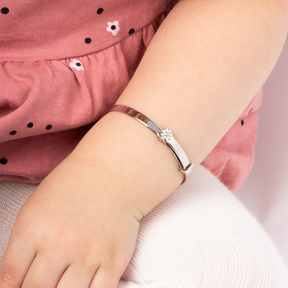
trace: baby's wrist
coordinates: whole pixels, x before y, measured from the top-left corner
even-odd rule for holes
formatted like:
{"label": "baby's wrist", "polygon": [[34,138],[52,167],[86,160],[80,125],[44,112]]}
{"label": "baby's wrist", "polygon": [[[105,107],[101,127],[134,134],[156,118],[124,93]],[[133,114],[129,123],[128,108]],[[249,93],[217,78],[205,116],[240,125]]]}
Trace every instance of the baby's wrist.
{"label": "baby's wrist", "polygon": [[[183,182],[183,173],[179,171],[179,166],[171,152],[164,144],[157,140],[155,134],[132,118],[122,113],[111,112],[102,117],[89,131],[83,138],[74,150],[69,157],[85,163],[87,173],[92,173],[91,178],[96,177],[96,183],[99,181],[104,189],[111,191],[116,190],[118,197],[121,197],[139,209],[144,217],[149,212],[173,192]],[[97,177],[98,173],[101,177]],[[109,186],[113,186],[112,190]]]}
{"label": "baby's wrist", "polygon": [[120,174],[118,175],[110,169],[108,165],[105,165],[105,163],[101,163],[100,159],[96,160],[95,158],[86,158],[79,154],[77,150],[74,150],[61,164],[66,172],[75,175],[75,177],[79,177],[79,181],[83,181],[83,185],[85,185],[87,189],[91,191],[100,197],[104,196],[109,198],[113,208],[114,202],[119,209],[119,205],[127,212],[136,219],[140,221],[144,215],[143,214],[140,209],[136,205],[134,200],[133,202],[133,196],[131,199],[132,191],[128,191],[129,188],[124,181]]}

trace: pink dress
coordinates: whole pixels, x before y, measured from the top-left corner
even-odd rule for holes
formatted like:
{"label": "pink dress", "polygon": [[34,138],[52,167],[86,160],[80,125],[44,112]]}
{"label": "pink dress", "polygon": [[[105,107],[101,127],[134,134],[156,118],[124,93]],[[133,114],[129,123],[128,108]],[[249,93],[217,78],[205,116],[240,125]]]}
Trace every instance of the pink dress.
{"label": "pink dress", "polygon": [[[114,105],[131,78],[156,31],[178,0],[136,0],[117,0],[92,1],[88,0],[44,0],[1,1],[0,27],[0,179],[34,183],[38,183],[62,161],[70,154],[87,131]],[[223,138],[202,163],[233,192],[239,188],[247,176],[253,164],[255,143],[257,135],[258,119],[257,111],[261,103],[262,95],[260,90],[240,117]]]}

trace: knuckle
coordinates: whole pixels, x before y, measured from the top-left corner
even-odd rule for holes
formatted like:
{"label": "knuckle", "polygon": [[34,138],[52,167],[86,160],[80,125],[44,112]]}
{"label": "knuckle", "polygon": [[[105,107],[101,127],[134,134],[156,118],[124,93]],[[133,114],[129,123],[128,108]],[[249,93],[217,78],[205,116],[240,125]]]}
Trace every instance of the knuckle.
{"label": "knuckle", "polygon": [[15,283],[16,283],[15,278],[16,277],[13,277],[12,273],[10,273],[6,271],[6,272],[3,273],[0,278],[0,287],[3,288],[10,288],[14,287]]}

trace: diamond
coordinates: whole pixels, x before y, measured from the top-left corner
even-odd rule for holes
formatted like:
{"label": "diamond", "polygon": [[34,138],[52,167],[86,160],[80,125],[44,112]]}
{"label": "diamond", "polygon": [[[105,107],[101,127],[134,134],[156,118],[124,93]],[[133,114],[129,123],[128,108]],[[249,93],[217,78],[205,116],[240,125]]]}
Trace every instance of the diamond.
{"label": "diamond", "polygon": [[159,133],[159,137],[164,141],[164,140],[169,141],[173,136],[172,131],[170,129],[166,128],[167,129],[161,129],[163,130]]}

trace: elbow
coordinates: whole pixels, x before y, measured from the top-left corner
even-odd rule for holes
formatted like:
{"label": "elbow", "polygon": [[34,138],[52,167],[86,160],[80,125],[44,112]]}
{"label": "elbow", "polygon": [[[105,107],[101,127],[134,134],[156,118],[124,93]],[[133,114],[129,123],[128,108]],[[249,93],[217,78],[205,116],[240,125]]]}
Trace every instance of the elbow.
{"label": "elbow", "polygon": [[[279,43],[281,41],[284,47],[284,45],[288,30],[288,0],[255,0],[259,3],[257,4],[261,3],[262,6],[266,12],[262,22],[269,25],[265,27],[268,29],[266,31],[270,34],[270,38],[272,41],[272,39]],[[266,7],[263,7],[263,3],[264,5]]]}
{"label": "elbow", "polygon": [[283,9],[284,13],[285,17],[284,15],[286,22],[286,34],[288,30],[288,2],[287,0],[283,0],[285,1],[281,1],[285,3],[283,3]]}
{"label": "elbow", "polygon": [[[266,13],[266,18],[267,16],[274,22],[276,23],[281,30],[286,30],[286,34],[287,33],[288,27],[288,0],[255,0],[253,1],[258,7],[263,6],[261,7],[269,13]],[[244,0],[239,0],[242,1]]]}
{"label": "elbow", "polygon": [[273,6],[270,8],[272,8],[275,14],[274,13],[276,22],[278,19],[279,23],[279,29],[283,30],[284,33],[287,34],[288,28],[288,0],[269,0],[269,4]]}

